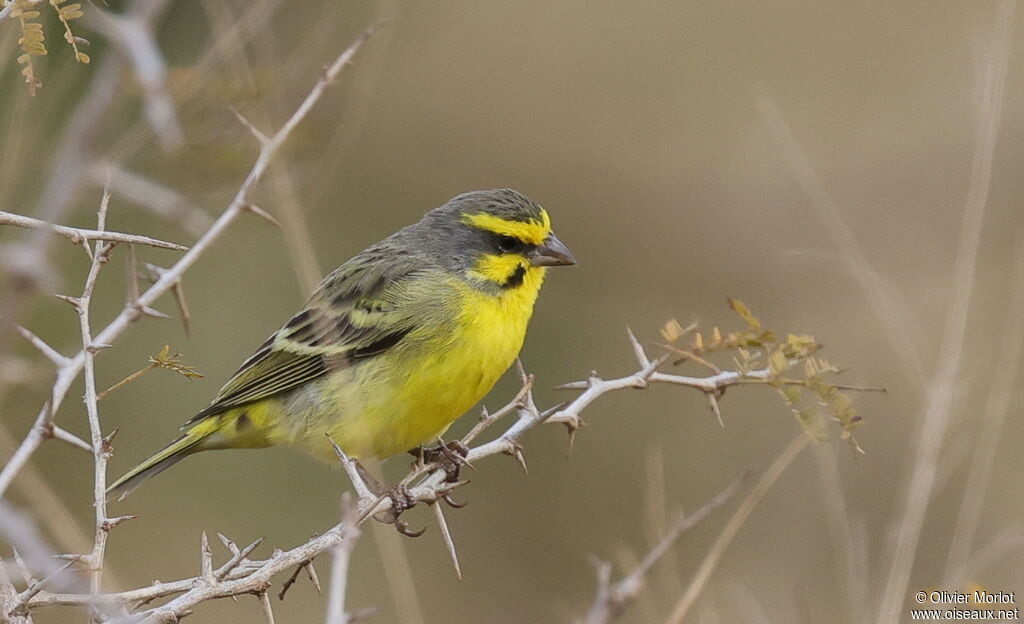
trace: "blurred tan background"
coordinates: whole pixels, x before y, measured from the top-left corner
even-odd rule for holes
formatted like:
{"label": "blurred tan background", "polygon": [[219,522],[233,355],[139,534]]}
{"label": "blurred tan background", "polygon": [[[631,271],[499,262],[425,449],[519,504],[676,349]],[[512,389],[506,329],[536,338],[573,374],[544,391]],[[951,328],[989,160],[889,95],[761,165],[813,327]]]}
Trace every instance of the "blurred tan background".
{"label": "blurred tan background", "polygon": [[[980,69],[996,33],[997,3],[794,2],[278,2],[245,2],[175,2],[158,21],[159,43],[170,67],[169,86],[185,136],[184,148],[164,153],[141,116],[141,89],[128,71],[96,133],[90,163],[111,162],[166,186],[212,217],[222,212],[251,165],[257,146],[228,108],[235,107],[268,132],[284,121],[330,61],[372,21],[390,19],[295,134],[255,196],[274,215],[300,206],[322,273],[463,190],[504,186],[519,188],[549,209],[557,232],[580,260],[575,270],[552,272],[540,299],[521,358],[539,380],[538,402],[545,407],[564,397],[550,388],[596,371],[608,377],[633,371],[626,325],[651,344],[667,318],[736,327],[725,298],[740,297],[773,329],[814,334],[851,384],[886,387],[888,395],[859,394],[861,458],[833,434],[818,461],[837,465],[850,524],[866,546],[865,595],[854,596],[824,509],[833,500],[811,453],[796,460],[741,530],[693,611],[691,621],[874,622],[934,370],[953,289],[953,272],[979,123]],[[570,457],[562,428],[541,428],[526,437],[527,476],[510,458],[486,460],[457,497],[470,505],[448,514],[466,578],[458,582],[428,510],[410,512],[411,526],[432,525],[420,540],[404,539],[423,622],[566,622],[584,614],[596,591],[591,555],[619,563],[647,550],[656,536],[652,509],[693,510],[748,470],[763,471],[799,429],[787,408],[766,388],[734,388],[723,400],[724,431],[697,392],[657,387],[605,397],[588,409]],[[177,321],[145,320],[96,360],[102,388],[139,368],[166,343],[207,376],[191,382],[160,370],[102,401],[104,427],[119,430],[110,472],[119,475],[175,435],[181,422],[206,404],[229,374],[306,296],[280,231],[255,217],[240,220],[186,276],[194,329],[190,340]],[[198,574],[200,533],[218,531],[244,542],[265,535],[263,551],[294,545],[335,522],[345,475],[290,451],[274,450],[197,455],[161,476],[110,512],[140,515],[110,536],[108,566],[132,586]],[[1023,36],[1013,26],[1002,115],[951,425],[913,569],[910,590],[942,587],[950,543],[1000,344],[1021,314],[1009,308],[1014,250],[1022,239]],[[94,63],[77,67],[48,22],[50,56],[36,63],[45,87],[31,99],[17,76],[14,23],[0,23],[0,210],[35,215],[68,123],[110,50],[102,35],[84,25]],[[999,444],[967,578],[991,590],[1024,592],[1021,393],[1015,379]],[[735,505],[685,535],[622,622],[662,621]],[[780,123],[787,126],[873,271],[894,295],[901,316],[886,318],[842,260],[842,248],[795,165]],[[91,521],[91,458],[49,442],[33,460],[88,532]],[[373,537],[365,536],[355,551],[347,605],[382,609],[370,622],[399,621]],[[39,360],[37,377],[6,392],[0,417],[11,434],[23,436],[50,387],[47,365],[20,342],[8,341],[17,356]],[[77,321],[66,305],[42,293],[32,299],[23,323],[67,353],[78,349]],[[189,244],[195,235],[115,191],[107,226]],[[88,264],[81,250],[57,240],[50,247],[54,292],[78,292]],[[94,322],[98,329],[124,304],[123,257],[102,275]],[[317,622],[325,605],[302,580],[277,610],[279,622]],[[256,621],[256,599],[203,604],[189,622]],[[63,223],[91,228],[101,188],[87,181],[62,216]],[[63,427],[88,436],[79,382],[58,417]],[[517,382],[510,374],[484,402],[496,408],[513,395]],[[140,260],[169,265],[178,254],[140,248]],[[907,368],[907,344],[918,351],[924,376]],[[28,240],[23,232],[0,230],[0,245]],[[39,622],[71,621],[69,611],[51,610]],[[384,464],[392,480],[404,472],[405,458]],[[232,41],[226,29],[236,23],[253,25]],[[158,308],[174,313],[169,296]],[[379,539],[400,540],[389,528]]]}

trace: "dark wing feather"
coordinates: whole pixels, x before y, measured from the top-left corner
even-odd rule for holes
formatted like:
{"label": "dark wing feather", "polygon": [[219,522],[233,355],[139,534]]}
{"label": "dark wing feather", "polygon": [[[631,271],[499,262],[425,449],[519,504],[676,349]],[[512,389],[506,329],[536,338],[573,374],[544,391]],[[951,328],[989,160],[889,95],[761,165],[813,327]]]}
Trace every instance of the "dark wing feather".
{"label": "dark wing feather", "polygon": [[369,249],[325,278],[305,307],[267,340],[235,373],[209,405],[187,422],[186,426],[208,417],[279,394],[313,380],[331,371],[348,366],[359,360],[379,355],[398,345],[414,327],[414,315],[403,309],[396,294],[402,290],[404,282],[419,273],[422,267],[405,258],[384,270],[379,268],[388,251],[379,247]]}

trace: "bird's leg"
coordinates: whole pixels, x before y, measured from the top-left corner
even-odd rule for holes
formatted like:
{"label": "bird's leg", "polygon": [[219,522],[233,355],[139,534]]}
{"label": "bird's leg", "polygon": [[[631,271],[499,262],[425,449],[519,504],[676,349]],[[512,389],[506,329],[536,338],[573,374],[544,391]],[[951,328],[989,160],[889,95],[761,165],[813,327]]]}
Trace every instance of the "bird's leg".
{"label": "bird's leg", "polygon": [[380,493],[391,500],[392,504],[390,509],[375,515],[374,519],[382,523],[394,525],[398,532],[409,537],[418,537],[424,534],[426,528],[416,531],[410,530],[407,522],[401,519],[401,514],[415,506],[417,501],[411,497],[406,486],[400,483]]}
{"label": "bird's leg", "polygon": [[473,466],[465,459],[469,452],[469,448],[457,440],[446,443],[440,442],[438,446],[427,449],[421,447],[409,452],[418,458],[414,466],[420,466],[430,463],[436,463],[446,474],[446,482],[454,483],[459,481],[460,470],[462,465]]}
{"label": "bird's leg", "polygon": [[394,525],[397,531],[409,537],[420,537],[426,529],[415,531],[409,529],[408,523],[400,518],[401,514],[416,505],[417,501],[410,495],[406,486],[400,483],[390,488],[386,487],[375,478],[368,471],[358,460],[354,460],[356,469],[366,485],[376,496],[389,498],[392,504],[390,509],[373,515],[374,519],[382,523]]}

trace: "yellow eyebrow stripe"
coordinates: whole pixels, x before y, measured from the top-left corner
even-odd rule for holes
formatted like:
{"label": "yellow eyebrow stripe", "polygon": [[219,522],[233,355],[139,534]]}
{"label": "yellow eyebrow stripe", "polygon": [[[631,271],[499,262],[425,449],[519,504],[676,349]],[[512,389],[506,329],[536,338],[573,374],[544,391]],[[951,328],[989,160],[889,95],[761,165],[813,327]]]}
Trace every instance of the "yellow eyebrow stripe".
{"label": "yellow eyebrow stripe", "polygon": [[462,221],[472,226],[495,234],[511,236],[519,239],[528,244],[540,245],[551,232],[550,219],[546,211],[541,209],[541,222],[534,221],[524,222],[507,220],[487,213],[481,213],[464,215]]}

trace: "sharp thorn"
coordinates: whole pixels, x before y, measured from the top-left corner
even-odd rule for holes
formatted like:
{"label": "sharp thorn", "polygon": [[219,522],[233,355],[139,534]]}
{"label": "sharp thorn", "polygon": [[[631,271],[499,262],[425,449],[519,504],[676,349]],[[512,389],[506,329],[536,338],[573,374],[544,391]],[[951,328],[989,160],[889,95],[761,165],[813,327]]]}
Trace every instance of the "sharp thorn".
{"label": "sharp thorn", "polygon": [[441,533],[459,580],[463,579],[461,568],[457,555],[454,543],[442,510],[440,505],[432,504]]}
{"label": "sharp thorn", "polygon": [[54,294],[54,297],[71,305],[77,308],[81,306],[81,301],[79,298],[60,294]]}
{"label": "sharp thorn", "polygon": [[238,110],[233,107],[229,107],[229,108],[239,121],[244,126],[251,132],[261,145],[265,145],[270,142],[270,138],[256,127],[256,126],[241,114]]}
{"label": "sharp thorn", "polygon": [[151,307],[147,306],[141,306],[140,309],[143,315],[151,317],[162,319],[171,319],[172,317]]}
{"label": "sharp thorn", "polygon": [[524,455],[522,451],[522,447],[516,443],[513,443],[513,447],[507,454],[511,455],[519,464],[524,471],[524,473],[529,474],[526,461]]}
{"label": "sharp thorn", "polygon": [[322,591],[320,582],[314,566],[311,560],[303,566],[307,573],[308,577],[318,593],[322,595]]}
{"label": "sharp thorn", "polygon": [[281,229],[282,227],[279,221],[269,213],[253,204],[250,203],[245,205],[245,209],[262,218],[273,225]]}
{"label": "sharp thorn", "polygon": [[556,390],[573,390],[584,389],[589,388],[590,382],[586,381],[575,381],[559,385],[554,388]]}
{"label": "sharp thorn", "polygon": [[722,429],[724,429],[724,422],[721,413],[719,404],[717,398],[713,392],[709,392],[705,394],[707,395],[709,401],[710,407],[712,411],[716,417],[719,424]]}

